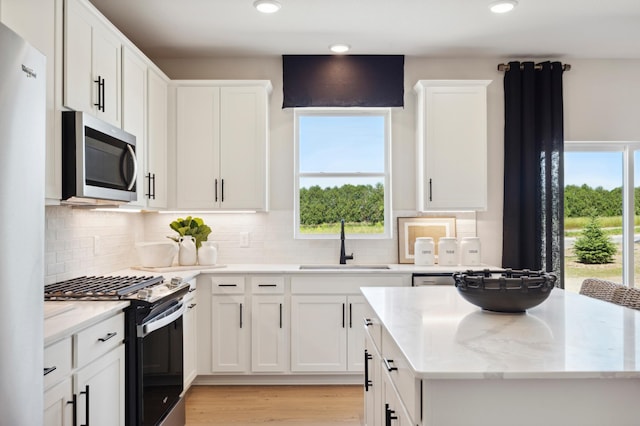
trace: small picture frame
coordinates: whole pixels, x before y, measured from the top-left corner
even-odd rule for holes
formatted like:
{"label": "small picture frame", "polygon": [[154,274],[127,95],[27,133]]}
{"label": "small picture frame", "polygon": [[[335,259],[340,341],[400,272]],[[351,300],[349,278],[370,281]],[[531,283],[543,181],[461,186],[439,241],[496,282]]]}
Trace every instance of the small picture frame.
{"label": "small picture frame", "polygon": [[435,245],[435,254],[437,254],[438,241],[440,237],[456,237],[456,219],[452,217],[398,217],[398,262],[401,264],[409,264],[414,263],[415,258],[414,253],[414,245],[417,237],[432,237]]}

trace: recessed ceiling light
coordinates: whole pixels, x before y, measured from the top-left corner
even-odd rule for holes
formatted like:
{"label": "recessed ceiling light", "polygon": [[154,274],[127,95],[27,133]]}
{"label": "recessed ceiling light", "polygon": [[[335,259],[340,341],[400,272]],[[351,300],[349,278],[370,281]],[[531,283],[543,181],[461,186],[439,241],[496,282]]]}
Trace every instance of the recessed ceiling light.
{"label": "recessed ceiling light", "polygon": [[502,0],[493,2],[489,6],[491,12],[496,13],[505,13],[513,10],[518,3],[514,0]]}
{"label": "recessed ceiling light", "polygon": [[335,44],[330,46],[330,50],[335,53],[345,53],[350,50],[350,46],[346,44]]}
{"label": "recessed ceiling light", "polygon": [[281,5],[278,1],[274,0],[256,0],[253,4],[255,8],[259,11],[263,13],[274,13],[278,11],[281,7]]}

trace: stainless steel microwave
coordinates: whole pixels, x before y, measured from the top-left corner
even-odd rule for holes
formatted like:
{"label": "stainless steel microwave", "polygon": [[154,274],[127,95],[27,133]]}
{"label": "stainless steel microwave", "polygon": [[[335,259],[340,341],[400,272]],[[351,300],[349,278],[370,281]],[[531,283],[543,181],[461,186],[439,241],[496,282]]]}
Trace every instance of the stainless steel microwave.
{"label": "stainless steel microwave", "polygon": [[137,200],[136,186],[137,168],[135,136],[90,115],[82,112],[66,111],[62,114],[62,201],[72,204],[99,204],[103,200],[119,202],[128,202]]}

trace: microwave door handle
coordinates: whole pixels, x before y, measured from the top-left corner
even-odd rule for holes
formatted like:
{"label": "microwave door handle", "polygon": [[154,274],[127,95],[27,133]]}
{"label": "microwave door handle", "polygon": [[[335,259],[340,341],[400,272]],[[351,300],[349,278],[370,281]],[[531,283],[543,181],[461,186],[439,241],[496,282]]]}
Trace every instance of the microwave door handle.
{"label": "microwave door handle", "polygon": [[132,189],[136,182],[137,176],[137,169],[138,167],[137,162],[137,158],[133,149],[131,145],[127,145],[127,148],[133,160],[134,167],[132,179],[127,188],[129,191]]}

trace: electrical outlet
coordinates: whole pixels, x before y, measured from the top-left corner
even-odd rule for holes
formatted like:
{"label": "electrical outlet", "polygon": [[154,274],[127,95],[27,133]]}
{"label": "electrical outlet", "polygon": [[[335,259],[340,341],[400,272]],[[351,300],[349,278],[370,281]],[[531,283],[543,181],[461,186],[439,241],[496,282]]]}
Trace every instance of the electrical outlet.
{"label": "electrical outlet", "polygon": [[241,232],[240,235],[240,246],[241,248],[245,248],[249,247],[249,232]]}

